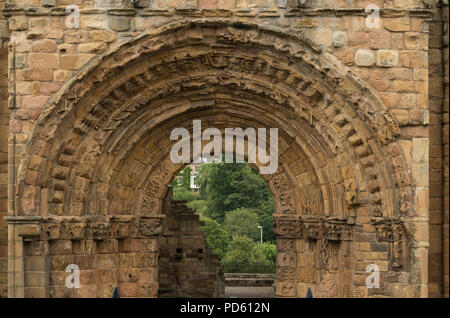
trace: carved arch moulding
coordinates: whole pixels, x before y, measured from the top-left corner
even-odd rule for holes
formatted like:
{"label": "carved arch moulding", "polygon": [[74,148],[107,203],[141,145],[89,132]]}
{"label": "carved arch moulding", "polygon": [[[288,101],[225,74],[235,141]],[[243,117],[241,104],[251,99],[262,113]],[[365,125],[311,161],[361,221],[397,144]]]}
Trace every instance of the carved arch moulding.
{"label": "carved arch moulding", "polygon": [[[39,118],[32,136],[26,146],[24,159],[20,165],[16,198],[19,202],[17,211],[18,215],[40,215],[41,194],[36,188],[48,188],[47,199],[49,203],[66,203],[69,195],[58,188],[56,180],[64,180],[65,185],[77,186],[84,193],[87,189],[84,179],[105,183],[103,172],[97,165],[109,153],[117,152],[116,163],[120,161],[150,130],[168,119],[196,108],[194,97],[185,98],[188,91],[203,93],[202,89],[223,87],[235,91],[237,96],[208,95],[229,103],[232,98],[247,102],[252,96],[267,102],[280,113],[264,117],[265,123],[277,123],[305,154],[313,156],[305,137],[297,133],[299,124],[306,124],[315,138],[315,151],[336,158],[333,172],[329,168],[328,175],[316,177],[339,180],[339,187],[345,194],[345,205],[349,207],[366,202],[373,210],[373,216],[393,216],[411,212],[401,208],[403,204],[395,205],[391,202],[410,201],[410,181],[401,150],[395,141],[399,131],[398,125],[373,91],[333,57],[305,37],[289,34],[278,29],[222,20],[199,20],[169,24],[123,44],[91,62],[55,94]],[[125,125],[151,118],[159,120],[152,128],[149,123],[139,125],[132,135]],[[169,105],[175,93],[191,103],[187,106]],[[29,177],[30,171],[36,171],[40,177],[32,182]],[[156,80],[156,74],[167,74],[163,80]],[[248,105],[246,110],[252,110],[259,106]],[[211,104],[210,108],[218,109],[220,105]],[[310,159],[313,168],[321,169]],[[367,193],[363,199],[361,192]]]}
{"label": "carved arch moulding", "polygon": [[189,127],[193,119],[201,119],[211,127],[278,127],[280,131],[280,167],[276,174],[264,177],[275,199],[274,225],[277,236],[299,240],[360,241],[359,211],[364,211],[375,221],[414,216],[413,194],[409,174],[402,150],[397,141],[400,133],[397,123],[373,90],[330,54],[301,34],[295,35],[276,28],[245,22],[200,19],[170,23],[120,45],[87,64],[53,96],[45,107],[25,148],[25,154],[19,168],[15,198],[16,208],[14,219],[37,217],[35,224],[23,226],[22,236],[30,240],[79,239],[104,240],[159,235],[163,215],[161,208],[166,189],[173,176],[181,167],[170,162],[170,130],[176,127]]}

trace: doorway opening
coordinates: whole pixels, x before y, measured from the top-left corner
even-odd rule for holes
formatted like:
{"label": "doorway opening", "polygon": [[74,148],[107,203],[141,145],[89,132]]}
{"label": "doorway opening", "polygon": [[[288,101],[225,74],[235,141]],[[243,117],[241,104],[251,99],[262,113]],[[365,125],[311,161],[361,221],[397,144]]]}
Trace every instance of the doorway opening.
{"label": "doorway opening", "polygon": [[163,233],[160,238],[159,297],[211,297],[270,298],[275,297],[276,249],[276,239],[273,230],[272,216],[274,209],[274,200],[264,179],[247,163],[221,163],[204,161],[200,163],[187,166],[176,175],[171,183],[163,207],[166,218]]}

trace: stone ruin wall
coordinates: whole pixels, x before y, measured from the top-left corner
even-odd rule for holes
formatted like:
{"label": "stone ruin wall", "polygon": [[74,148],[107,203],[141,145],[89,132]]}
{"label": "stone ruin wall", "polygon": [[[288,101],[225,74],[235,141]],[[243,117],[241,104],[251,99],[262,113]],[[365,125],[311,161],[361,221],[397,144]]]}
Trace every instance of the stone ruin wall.
{"label": "stone ruin wall", "polygon": [[159,238],[159,290],[158,297],[162,298],[199,297],[207,298],[224,297],[225,293],[225,280],[221,269],[221,265],[219,257],[211,253],[206,244],[205,235],[199,228],[205,224],[199,220],[199,216],[192,210],[186,206],[186,202],[182,201],[172,201],[172,194],[169,190],[165,197],[163,208],[163,212],[166,216],[163,222],[163,231]]}

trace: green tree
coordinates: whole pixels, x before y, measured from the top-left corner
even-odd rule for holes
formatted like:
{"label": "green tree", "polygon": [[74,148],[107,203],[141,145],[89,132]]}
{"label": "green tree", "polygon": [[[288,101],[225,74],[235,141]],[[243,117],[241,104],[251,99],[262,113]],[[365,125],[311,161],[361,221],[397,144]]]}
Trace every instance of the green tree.
{"label": "green tree", "polygon": [[200,229],[205,232],[206,238],[206,243],[213,253],[218,255],[221,259],[224,255],[229,243],[230,239],[228,232],[217,222],[207,217],[201,217],[201,220],[205,222],[205,225]]}
{"label": "green tree", "polygon": [[265,262],[276,263],[276,244],[269,242],[263,242],[263,244],[257,243],[255,244],[255,248],[261,252],[264,256],[264,260]]}
{"label": "green tree", "polygon": [[232,240],[229,244],[225,254],[222,260],[226,263],[236,263],[245,264],[265,262],[265,258],[262,250],[255,247],[255,241],[245,236],[233,236]]}
{"label": "green tree", "polygon": [[182,187],[188,190],[191,190],[190,185],[190,180],[192,169],[189,167],[187,167],[183,170],[182,175],[182,182],[181,187]]}
{"label": "green tree", "polygon": [[[187,206],[193,210],[198,214],[203,215],[201,216],[205,215],[207,208],[207,202],[204,200],[199,200],[198,199],[188,202]],[[201,198],[200,197],[197,193],[197,198]]]}
{"label": "green tree", "polygon": [[207,215],[221,223],[225,220],[225,212],[234,210],[238,208],[244,208],[257,210],[261,210],[268,214],[272,214],[273,210],[273,203],[270,213],[266,208],[270,206],[267,202],[271,197],[264,179],[254,171],[245,163],[211,163],[201,166],[197,184],[200,186],[200,194],[203,199],[207,201]]}
{"label": "green tree", "polygon": [[185,200],[189,202],[199,199],[199,194],[191,190],[190,185],[190,177],[192,169],[190,167],[186,167],[178,176],[182,175],[182,179],[181,184],[178,184],[177,180],[175,177],[172,181],[170,185],[172,187],[173,191],[173,199],[176,200]]}
{"label": "green tree", "polygon": [[230,235],[246,236],[254,240],[259,240],[260,236],[260,232],[258,228],[259,224],[259,218],[257,214],[251,209],[243,208],[239,208],[232,211],[226,213],[225,218],[223,225]]}
{"label": "green tree", "polygon": [[196,200],[199,198],[199,194],[190,190],[191,189],[187,189],[183,186],[175,186],[173,189],[173,199],[176,200],[185,200],[189,202]]}
{"label": "green tree", "polygon": [[263,241],[275,242],[275,235],[273,232],[273,217],[274,201],[272,196],[269,196],[269,198],[261,203],[258,209],[255,209],[258,215],[260,225],[263,226]]}

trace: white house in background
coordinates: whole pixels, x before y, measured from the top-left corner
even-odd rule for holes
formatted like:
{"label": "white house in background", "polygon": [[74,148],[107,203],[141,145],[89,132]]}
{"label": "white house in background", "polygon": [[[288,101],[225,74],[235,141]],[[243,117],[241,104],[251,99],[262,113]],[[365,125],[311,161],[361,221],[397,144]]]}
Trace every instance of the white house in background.
{"label": "white house in background", "polygon": [[[195,180],[199,172],[199,169],[202,164],[208,162],[206,159],[202,158],[202,163],[194,163],[187,166],[188,167],[191,169],[190,178],[190,189],[194,191],[198,191],[199,187],[195,184]],[[180,172],[180,173],[176,178],[178,184],[181,184],[182,182],[183,176],[180,174],[183,172]]]}

